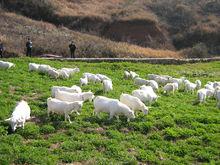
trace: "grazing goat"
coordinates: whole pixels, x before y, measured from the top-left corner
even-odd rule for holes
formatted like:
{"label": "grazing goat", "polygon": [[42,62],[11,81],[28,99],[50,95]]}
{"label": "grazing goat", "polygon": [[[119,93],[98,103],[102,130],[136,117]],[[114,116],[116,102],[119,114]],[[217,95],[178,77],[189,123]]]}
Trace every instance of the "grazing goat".
{"label": "grazing goat", "polygon": [[110,117],[108,118],[111,119],[115,116],[117,117],[121,114],[127,117],[127,121],[129,122],[131,118],[132,119],[135,118],[134,111],[133,111],[126,105],[122,103],[118,100],[117,99],[113,99],[102,96],[97,96],[94,100],[94,108],[95,106],[94,112],[97,116],[100,112],[104,112],[109,113]]}
{"label": "grazing goat", "polygon": [[26,120],[30,119],[30,115],[31,111],[29,106],[27,102],[23,100],[19,102],[16,105],[10,118],[9,118],[4,121],[8,121],[10,124],[13,131],[15,131],[17,127],[22,127],[24,130],[24,125],[26,121]]}
{"label": "grazing goat", "polygon": [[47,99],[48,113],[48,118],[50,113],[51,112],[59,114],[64,114],[65,116],[65,122],[67,118],[70,123],[71,123],[70,117],[69,114],[73,113],[71,112],[75,112],[79,115],[81,111],[83,105],[83,101],[79,101],[71,102],[63,101],[53,98],[49,98]]}

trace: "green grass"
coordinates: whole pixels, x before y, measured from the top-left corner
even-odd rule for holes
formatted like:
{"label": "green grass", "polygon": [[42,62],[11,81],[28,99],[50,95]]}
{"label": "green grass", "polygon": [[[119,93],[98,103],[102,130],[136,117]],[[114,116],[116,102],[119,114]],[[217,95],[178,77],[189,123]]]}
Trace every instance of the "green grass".
{"label": "green grass", "polygon": [[[159,94],[161,96],[155,104],[153,104],[148,115],[138,114],[137,118],[128,123],[126,122],[126,118],[121,117],[119,121],[115,119],[108,121],[108,114],[101,114],[100,118],[93,116],[93,104],[89,102],[84,103],[82,113],[79,117],[75,114],[71,114],[72,125],[64,121],[64,116],[52,115],[48,119],[47,114],[46,100],[50,95],[50,88],[54,85],[62,85],[66,86],[79,85],[79,79],[84,72],[100,73],[105,74],[113,79],[114,90],[107,94],[108,97],[118,98],[122,92],[128,93],[137,88],[132,81],[123,79],[123,70],[128,69],[135,71],[142,77],[146,77],[146,74],[151,73],[167,74],[175,77],[185,76],[190,80],[194,81],[199,78],[203,84],[209,81],[220,80],[220,63],[218,62],[178,65],[157,65],[138,63],[103,63],[69,62],[52,61],[40,59],[21,58],[17,59],[6,59],[15,63],[17,67],[7,70],[0,70],[0,103],[1,107],[0,116],[0,164],[50,164],[80,162],[90,164],[135,164],[139,163],[156,164],[193,164],[197,163],[220,164],[220,112],[214,99],[208,99],[206,103],[199,105],[193,104],[196,98],[196,94],[185,93],[180,91],[174,95],[163,95],[161,90]],[[45,63],[57,68],[66,67],[79,67],[81,71],[69,80],[55,80],[35,72],[28,72],[28,62]],[[14,134],[11,132],[8,124],[3,121],[11,115],[16,102],[23,98],[27,100],[32,110],[31,116],[36,117],[31,121],[26,123],[24,131],[19,127]],[[101,85],[91,85],[83,87],[84,91],[91,90],[97,95],[103,95],[102,89]]]}

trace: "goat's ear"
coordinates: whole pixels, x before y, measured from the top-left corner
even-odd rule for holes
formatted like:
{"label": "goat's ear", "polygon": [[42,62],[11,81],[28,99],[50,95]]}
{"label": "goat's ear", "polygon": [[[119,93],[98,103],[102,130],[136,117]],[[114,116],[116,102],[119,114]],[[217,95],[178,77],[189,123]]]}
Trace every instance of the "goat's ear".
{"label": "goat's ear", "polygon": [[12,119],[10,118],[4,120],[7,122],[8,122]]}

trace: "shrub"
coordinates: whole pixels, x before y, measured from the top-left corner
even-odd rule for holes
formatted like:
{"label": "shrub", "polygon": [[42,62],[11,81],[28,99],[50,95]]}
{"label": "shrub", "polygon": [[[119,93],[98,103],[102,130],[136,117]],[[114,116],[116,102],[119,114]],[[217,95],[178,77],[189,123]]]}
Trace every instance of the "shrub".
{"label": "shrub", "polygon": [[55,132],[55,128],[53,126],[49,125],[44,125],[40,128],[40,132],[44,134],[53,133]]}
{"label": "shrub", "polygon": [[39,126],[38,126],[33,123],[30,123],[26,124],[26,125],[24,129],[19,129],[18,132],[20,134],[25,138],[35,138],[39,136],[39,132],[40,132]]}
{"label": "shrub", "polygon": [[197,44],[194,46],[193,46],[192,51],[192,55],[190,56],[195,57],[201,58],[209,56],[208,55],[208,50],[205,44],[203,43],[199,43]]}
{"label": "shrub", "polygon": [[1,2],[5,5],[3,7],[13,11],[19,12],[25,15],[25,16],[33,18],[38,20],[42,20],[42,19],[46,20],[50,20],[54,15],[54,11],[56,8],[51,2],[50,0],[21,0],[23,1],[17,0],[4,0]]}
{"label": "shrub", "polygon": [[203,43],[199,43],[197,44],[191,48],[189,48],[182,50],[182,52],[186,57],[191,58],[204,58],[209,56],[207,55],[209,55],[207,46]]}
{"label": "shrub", "polygon": [[218,1],[211,1],[207,2],[204,6],[203,9],[205,12],[216,13],[220,13],[220,2]]}

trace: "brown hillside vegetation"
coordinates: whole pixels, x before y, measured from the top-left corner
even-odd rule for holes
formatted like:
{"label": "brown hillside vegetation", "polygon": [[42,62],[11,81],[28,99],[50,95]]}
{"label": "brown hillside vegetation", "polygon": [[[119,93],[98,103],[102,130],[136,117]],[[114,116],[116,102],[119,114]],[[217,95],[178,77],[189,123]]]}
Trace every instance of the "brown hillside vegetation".
{"label": "brown hillside vegetation", "polygon": [[209,54],[216,55],[220,54],[220,2],[216,0],[148,0],[84,0],[25,0],[21,1],[17,0],[1,0],[1,6],[6,10],[29,17],[35,20],[40,20],[51,23],[57,26],[62,26],[72,30],[103,38],[109,39],[113,41],[119,41],[144,47],[149,47],[155,49],[168,49],[173,51],[180,50],[188,55],[193,56],[198,53],[193,53],[194,48],[205,49],[207,53],[201,53],[205,55]]}
{"label": "brown hillside vegetation", "polygon": [[6,46],[7,54],[12,55],[24,54],[25,42],[27,36],[31,36],[33,40],[34,46],[33,50],[35,55],[38,55],[48,53],[57,54],[65,56],[69,54],[68,50],[68,46],[69,42],[73,39],[76,43],[78,48],[76,53],[78,57],[168,57],[181,58],[180,54],[172,51],[166,50],[155,50],[148,48],[144,48],[137,46],[121,42],[115,42],[108,40],[102,39],[98,37],[73,31],[68,29],[64,27],[57,27],[51,24],[40,21],[34,21],[28,18],[12,13],[4,12],[0,12],[0,24],[1,22],[0,30],[0,34],[3,41]]}

